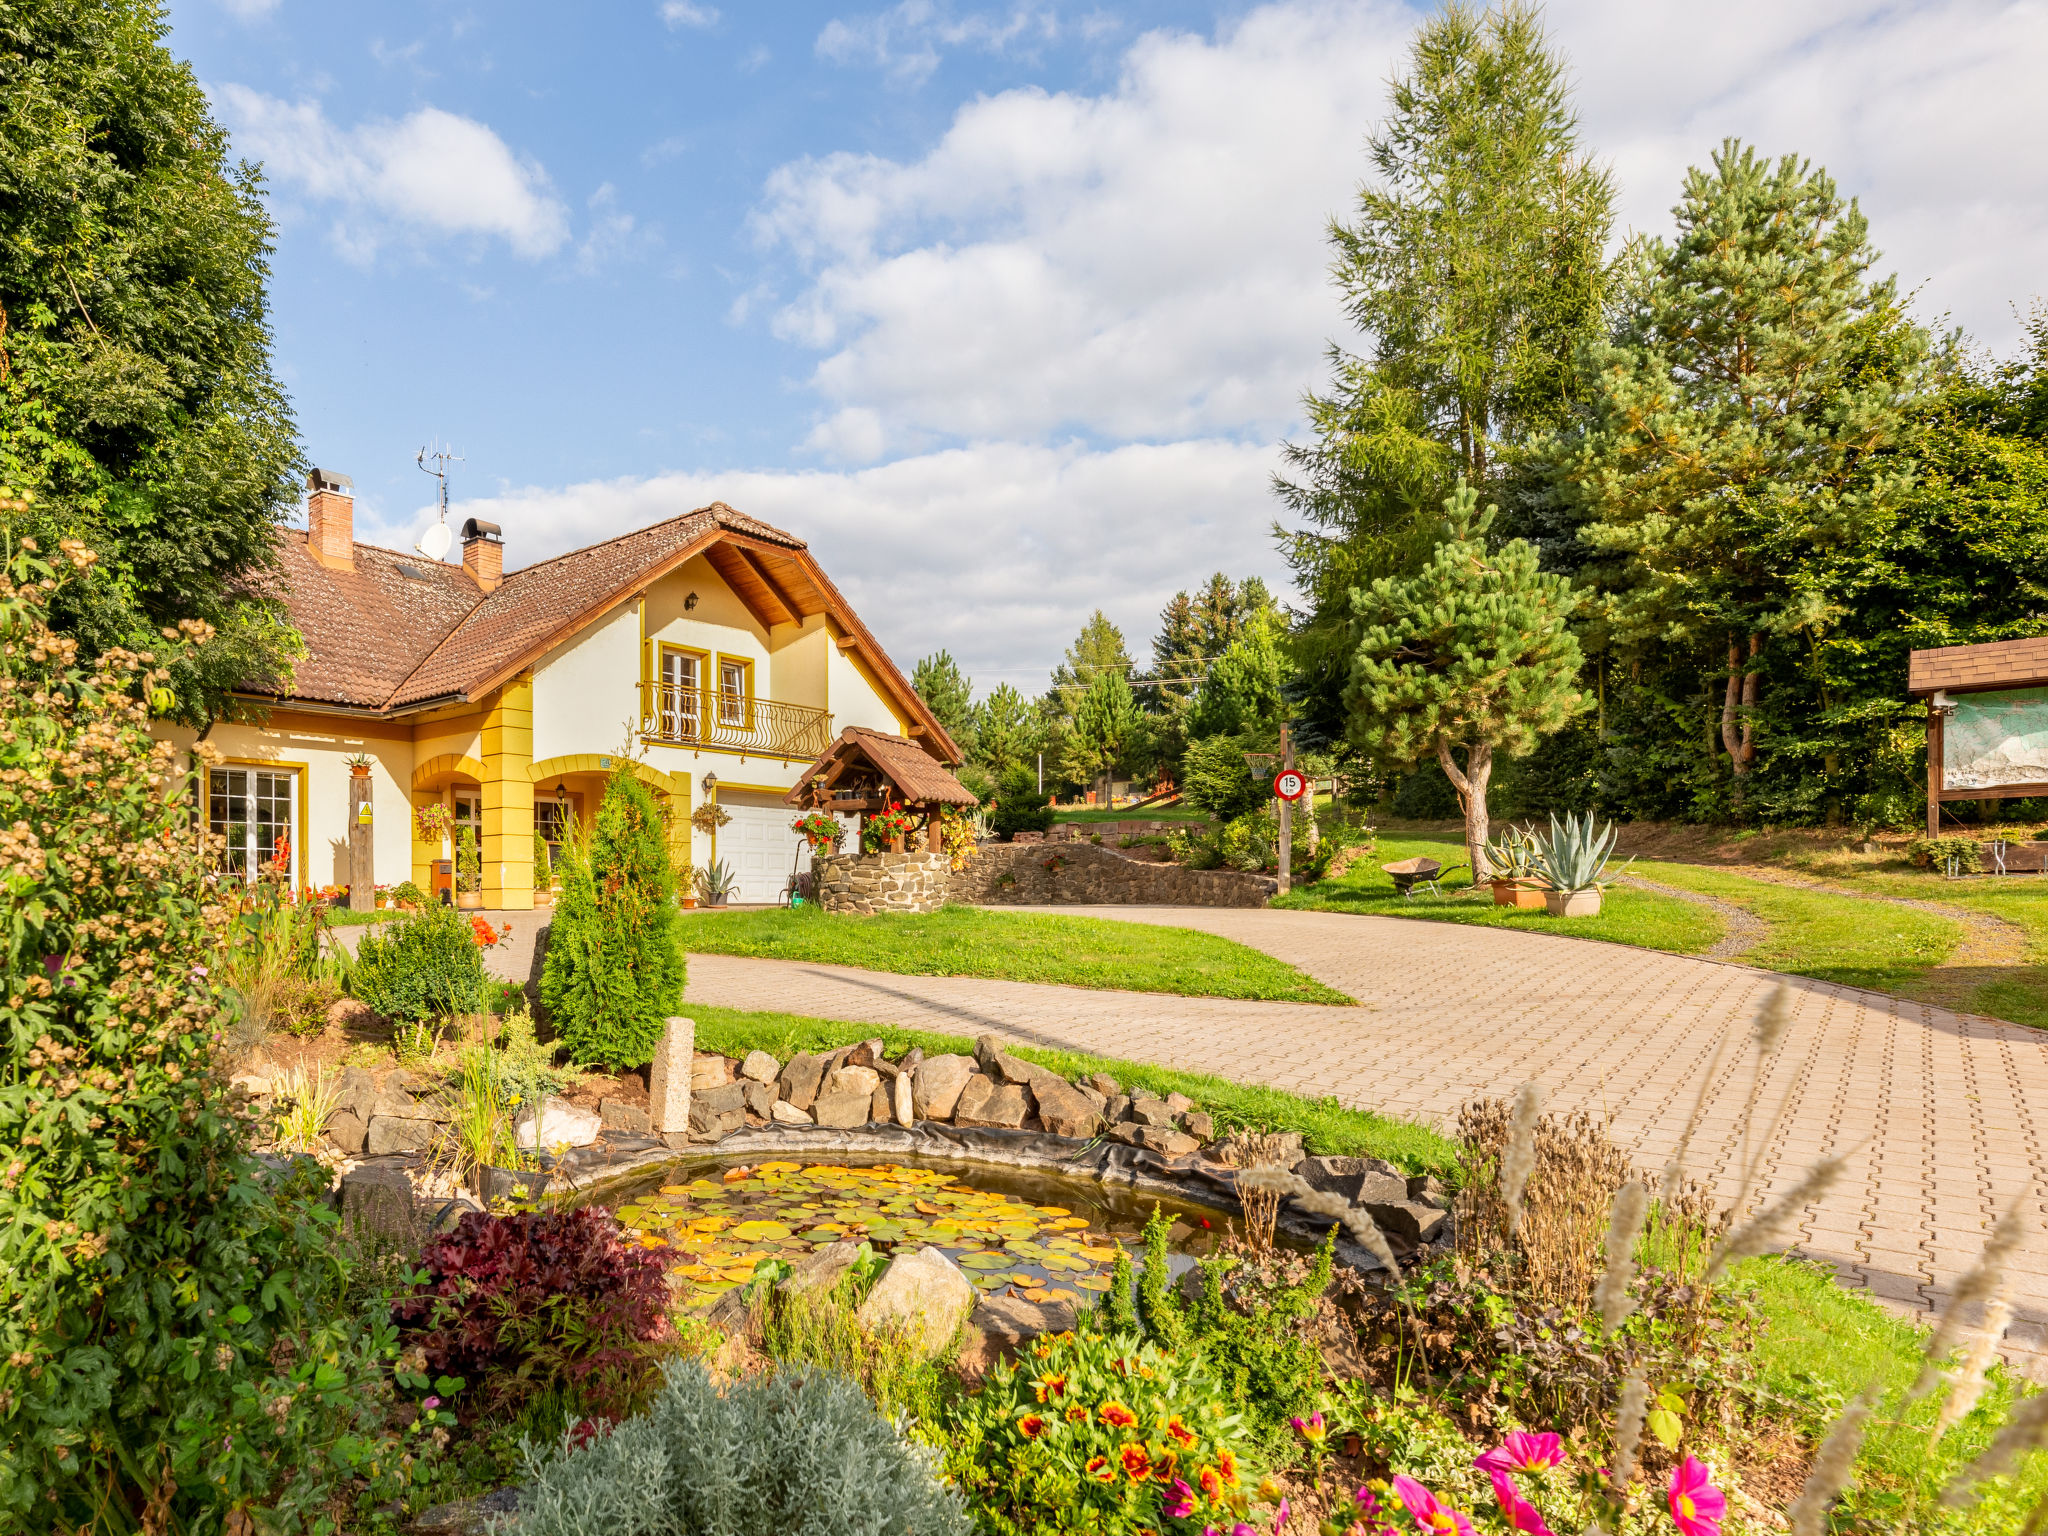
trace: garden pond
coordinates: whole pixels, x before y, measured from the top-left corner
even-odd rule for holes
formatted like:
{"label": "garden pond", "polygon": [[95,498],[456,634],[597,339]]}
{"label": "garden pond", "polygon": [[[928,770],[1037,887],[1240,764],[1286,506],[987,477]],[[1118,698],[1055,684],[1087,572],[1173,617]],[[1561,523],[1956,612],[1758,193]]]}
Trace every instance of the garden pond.
{"label": "garden pond", "polygon": [[646,1247],[675,1250],[677,1270],[689,1283],[685,1304],[696,1308],[752,1278],[763,1260],[796,1261],[818,1247],[848,1239],[867,1242],[880,1253],[936,1246],[954,1260],[981,1291],[996,1292],[1012,1286],[1033,1302],[1081,1302],[1107,1290],[1118,1246],[1137,1251],[1146,1220],[1156,1205],[1172,1220],[1170,1263],[1177,1273],[1212,1251],[1234,1225],[1232,1216],[1217,1208],[1107,1184],[1085,1177],[980,1165],[851,1160],[827,1163],[775,1160],[733,1165],[729,1160],[689,1159],[666,1165],[638,1183],[602,1192],[624,1227]]}

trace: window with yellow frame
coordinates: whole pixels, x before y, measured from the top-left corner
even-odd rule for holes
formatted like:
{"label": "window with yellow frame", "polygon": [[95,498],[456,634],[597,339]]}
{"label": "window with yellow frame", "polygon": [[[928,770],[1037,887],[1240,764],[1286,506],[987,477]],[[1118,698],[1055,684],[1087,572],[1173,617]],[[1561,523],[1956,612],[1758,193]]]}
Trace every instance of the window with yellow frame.
{"label": "window with yellow frame", "polygon": [[659,667],[655,719],[657,733],[661,739],[676,741],[695,740],[701,735],[704,703],[708,685],[709,653],[663,642],[659,649]]}
{"label": "window with yellow frame", "polygon": [[754,689],[753,663],[751,659],[720,654],[717,660],[717,704],[719,725],[726,728],[752,729]]}

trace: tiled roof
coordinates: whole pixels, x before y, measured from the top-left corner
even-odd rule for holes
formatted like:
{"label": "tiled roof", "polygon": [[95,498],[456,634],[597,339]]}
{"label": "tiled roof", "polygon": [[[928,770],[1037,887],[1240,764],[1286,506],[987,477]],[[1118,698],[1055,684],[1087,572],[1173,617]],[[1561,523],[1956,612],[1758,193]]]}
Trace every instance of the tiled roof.
{"label": "tiled roof", "polygon": [[391,697],[394,708],[470,690],[552,638],[573,629],[596,608],[608,605],[644,575],[725,527],[802,549],[802,543],[721,503],[510,573]]}
{"label": "tiled roof", "polygon": [[862,727],[848,727],[805,772],[785,798],[788,804],[803,805],[811,781],[851,756],[864,756],[911,803],[935,802],[972,807],[980,802],[945,766],[915,742]]}
{"label": "tiled roof", "polygon": [[1916,651],[1910,652],[1908,691],[1914,695],[1930,694],[1938,690],[1961,692],[2048,684],[2048,636]]}
{"label": "tiled roof", "polygon": [[[479,605],[482,595],[464,568],[367,545],[356,545],[354,571],[329,569],[311,558],[304,536],[287,532],[279,542],[279,571],[263,585],[279,584],[292,620],[306,642],[308,654],[296,667],[289,697],[355,707],[380,708],[461,621]],[[275,689],[256,684],[250,691],[274,694]]]}

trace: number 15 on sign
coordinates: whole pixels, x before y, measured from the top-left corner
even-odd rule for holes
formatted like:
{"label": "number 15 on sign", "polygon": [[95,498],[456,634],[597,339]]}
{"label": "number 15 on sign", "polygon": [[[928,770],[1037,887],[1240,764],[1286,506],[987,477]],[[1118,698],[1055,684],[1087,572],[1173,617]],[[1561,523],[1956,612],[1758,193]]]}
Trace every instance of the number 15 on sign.
{"label": "number 15 on sign", "polygon": [[1275,796],[1286,801],[1298,801],[1307,793],[1309,785],[1307,777],[1298,769],[1288,768],[1277,773],[1272,782],[1272,791]]}

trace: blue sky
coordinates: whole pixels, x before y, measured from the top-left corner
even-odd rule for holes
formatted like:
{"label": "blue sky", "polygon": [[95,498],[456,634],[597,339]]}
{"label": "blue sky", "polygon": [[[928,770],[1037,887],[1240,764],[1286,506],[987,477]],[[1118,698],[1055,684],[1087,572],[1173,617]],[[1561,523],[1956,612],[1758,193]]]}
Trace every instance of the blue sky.
{"label": "blue sky", "polygon": [[[354,476],[364,536],[409,544],[432,493],[411,456],[435,435],[456,447],[455,510],[503,522],[515,566],[720,497],[807,538],[902,663],[946,644],[978,680],[1037,689],[1090,608],[1105,607],[1141,653],[1164,600],[1218,568],[1279,578],[1267,481],[1329,339],[1349,340],[1326,280],[1322,230],[1365,172],[1362,147],[1419,11],[1392,0],[1263,4],[732,4],[639,0],[593,6],[177,0],[171,45],[192,62],[241,153],[267,165],[278,232],[273,292],[278,358],[311,459]],[[1678,5],[1559,0],[1549,19],[1577,68],[1588,139],[1616,168],[1629,227],[1661,231],[1681,173],[1729,133],[1823,161],[1872,216],[1875,236],[1930,320],[1947,313],[1990,346],[2009,346],[2048,257],[2048,111],[2036,86],[2048,43],[2042,8],[1971,3]]]}

